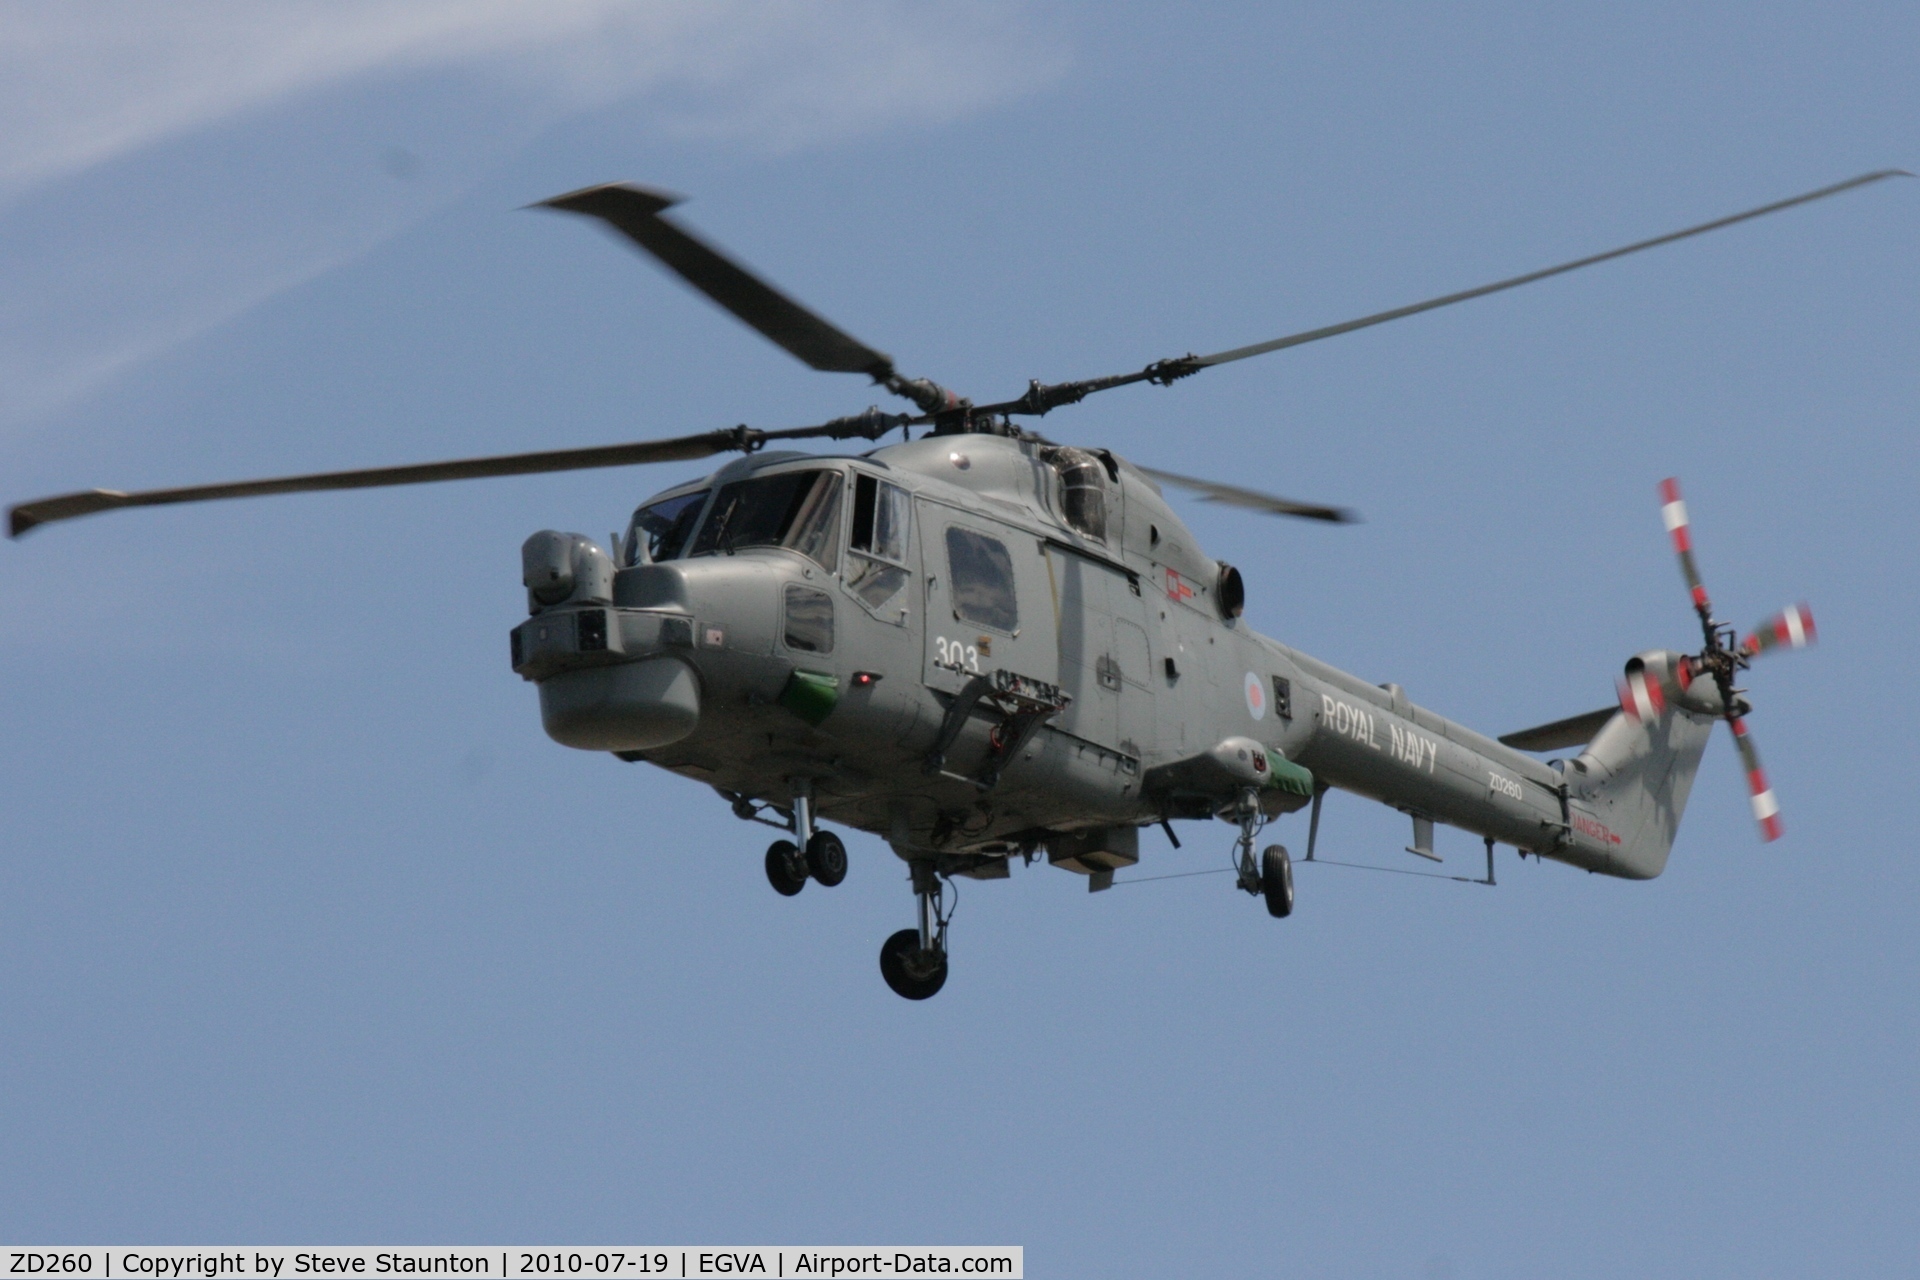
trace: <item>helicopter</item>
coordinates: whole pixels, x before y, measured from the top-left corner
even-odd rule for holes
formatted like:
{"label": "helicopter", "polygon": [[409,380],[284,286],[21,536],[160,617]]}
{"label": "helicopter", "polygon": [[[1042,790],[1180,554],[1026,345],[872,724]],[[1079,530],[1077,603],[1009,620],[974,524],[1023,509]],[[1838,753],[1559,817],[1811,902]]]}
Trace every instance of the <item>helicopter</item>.
{"label": "helicopter", "polygon": [[[597,220],[815,371],[860,374],[913,406],[785,429],[731,428],[639,442],[146,491],[86,490],[10,507],[10,537],[56,521],[132,507],[691,460],[738,452],[741,458],[645,500],[605,546],[582,534],[540,530],[521,549],[528,616],[509,631],[510,669],[536,688],[544,732],[565,746],[652,765],[715,790],[736,816],[780,831],[763,856],[767,880],[782,895],[841,884],[850,869],[845,842],[826,823],[877,834],[906,865],[918,918],[882,943],[881,976],[899,996],[924,1001],[946,983],[954,877],[997,880],[1039,856],[1102,891],[1139,862],[1141,829],[1185,819],[1233,823],[1235,884],[1280,919],[1294,912],[1293,859],[1283,844],[1255,848],[1270,821],[1309,809],[1304,859],[1315,860],[1323,797],[1337,788],[1395,808],[1411,819],[1409,854],[1432,861],[1436,823],[1482,838],[1492,884],[1495,844],[1595,873],[1643,881],[1662,874],[1715,720],[1731,728],[1763,840],[1782,835],[1778,806],[1745,723],[1752,707],[1737,681],[1756,656],[1814,642],[1812,612],[1794,604],[1742,637],[1716,617],[1693,556],[1690,521],[1676,479],[1661,483],[1661,508],[1704,639],[1697,654],[1648,649],[1626,660],[1615,704],[1494,739],[1412,703],[1401,685],[1371,683],[1250,629],[1241,571],[1208,556],[1164,496],[1169,488],[1263,514],[1348,524],[1353,512],[1139,465],[1103,448],[1056,442],[1019,423],[1132,383],[1168,386],[1207,369],[1486,296],[1909,174],[1883,169],[1692,227],[1463,291],[1230,350],[1162,359],[1125,374],[1029,387],[1016,398],[979,404],[927,378],[905,378],[893,363],[665,215],[679,197],[626,183],[583,188],[533,205]],[[768,448],[802,439],[865,443],[833,453]]]}

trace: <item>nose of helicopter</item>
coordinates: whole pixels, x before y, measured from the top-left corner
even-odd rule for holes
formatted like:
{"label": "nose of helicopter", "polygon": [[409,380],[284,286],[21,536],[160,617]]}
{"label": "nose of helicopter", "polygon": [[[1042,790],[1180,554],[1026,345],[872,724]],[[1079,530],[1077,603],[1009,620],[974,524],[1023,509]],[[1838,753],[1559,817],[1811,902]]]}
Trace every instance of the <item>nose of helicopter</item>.
{"label": "nose of helicopter", "polygon": [[695,732],[700,717],[700,693],[694,673],[686,663],[673,656],[657,656],[637,661],[565,672],[539,683],[542,724],[548,735],[565,746],[597,751],[647,750],[677,742]]}
{"label": "nose of helicopter", "polygon": [[[840,674],[833,655],[833,600],[818,566],[781,553],[728,555],[614,568],[605,552],[581,535],[544,532],[529,539],[522,556],[531,615],[512,632],[512,669],[538,686],[544,730],[557,742],[577,749],[620,753],[652,751],[707,731],[720,732],[741,716],[775,714],[751,709],[775,708],[818,726],[840,701]],[[702,709],[715,710],[703,726]]]}
{"label": "nose of helicopter", "polygon": [[[657,598],[616,600],[615,573],[608,554],[585,537],[544,531],[529,538],[523,550],[523,577],[533,615],[511,632],[513,670],[538,685],[543,728],[562,745],[593,751],[642,751],[678,742],[696,731],[701,713],[700,681],[685,656],[692,649],[692,619],[684,614],[684,583],[678,574],[657,569],[631,577],[628,594]],[[644,609],[622,608],[622,604],[652,605]]]}

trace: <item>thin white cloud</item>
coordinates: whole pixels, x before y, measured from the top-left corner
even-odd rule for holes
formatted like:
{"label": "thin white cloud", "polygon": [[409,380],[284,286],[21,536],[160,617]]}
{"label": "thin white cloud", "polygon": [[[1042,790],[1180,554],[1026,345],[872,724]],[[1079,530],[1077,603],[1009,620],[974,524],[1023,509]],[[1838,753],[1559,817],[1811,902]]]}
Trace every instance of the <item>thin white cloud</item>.
{"label": "thin white cloud", "polygon": [[14,191],[113,159],[162,139],[244,114],[265,104],[373,70],[497,55],[518,40],[544,44],[601,15],[606,5],[538,5],[459,0],[454,3],[379,3],[171,5],[23,5],[0,10],[0,175],[0,184]]}
{"label": "thin white cloud", "polygon": [[643,97],[651,125],[665,133],[784,151],[858,133],[946,121],[1029,91],[1059,73],[1061,61],[1006,8],[873,3],[840,6],[604,0],[410,0],[405,4],[331,0],[326,3],[12,4],[0,10],[0,420],[18,421],[368,250],[433,213],[571,113]]}

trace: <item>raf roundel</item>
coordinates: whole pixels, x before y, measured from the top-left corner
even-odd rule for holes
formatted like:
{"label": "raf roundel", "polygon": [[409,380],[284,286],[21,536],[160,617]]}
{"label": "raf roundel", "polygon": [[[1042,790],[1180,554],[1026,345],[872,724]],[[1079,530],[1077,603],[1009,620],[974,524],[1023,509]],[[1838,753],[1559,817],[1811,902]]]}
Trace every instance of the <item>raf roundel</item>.
{"label": "raf roundel", "polygon": [[1245,701],[1250,717],[1256,721],[1263,720],[1267,709],[1267,699],[1262,680],[1256,673],[1248,672],[1245,677],[1244,686]]}

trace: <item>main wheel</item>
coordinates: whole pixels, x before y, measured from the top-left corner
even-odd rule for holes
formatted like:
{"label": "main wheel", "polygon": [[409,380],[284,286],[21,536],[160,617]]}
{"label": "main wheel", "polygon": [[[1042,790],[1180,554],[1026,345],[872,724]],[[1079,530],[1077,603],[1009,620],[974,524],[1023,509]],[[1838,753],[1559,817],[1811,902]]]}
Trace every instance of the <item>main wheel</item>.
{"label": "main wheel", "polygon": [[908,927],[895,933],[884,942],[880,955],[880,967],[886,983],[896,994],[911,1000],[924,1000],[937,993],[945,982],[949,970],[945,952],[921,950],[919,930]]}
{"label": "main wheel", "polygon": [[847,854],[843,843],[837,835],[825,830],[818,830],[808,842],[805,861],[808,871],[815,880],[827,887],[836,886],[844,880],[848,869]]}
{"label": "main wheel", "polygon": [[1286,918],[1294,908],[1294,891],[1290,856],[1284,846],[1274,845],[1264,849],[1262,856],[1262,890],[1270,915],[1276,918]]}
{"label": "main wheel", "polygon": [[775,841],[768,849],[765,858],[766,875],[773,888],[784,896],[794,896],[804,888],[808,877],[807,866],[796,845],[789,840]]}

